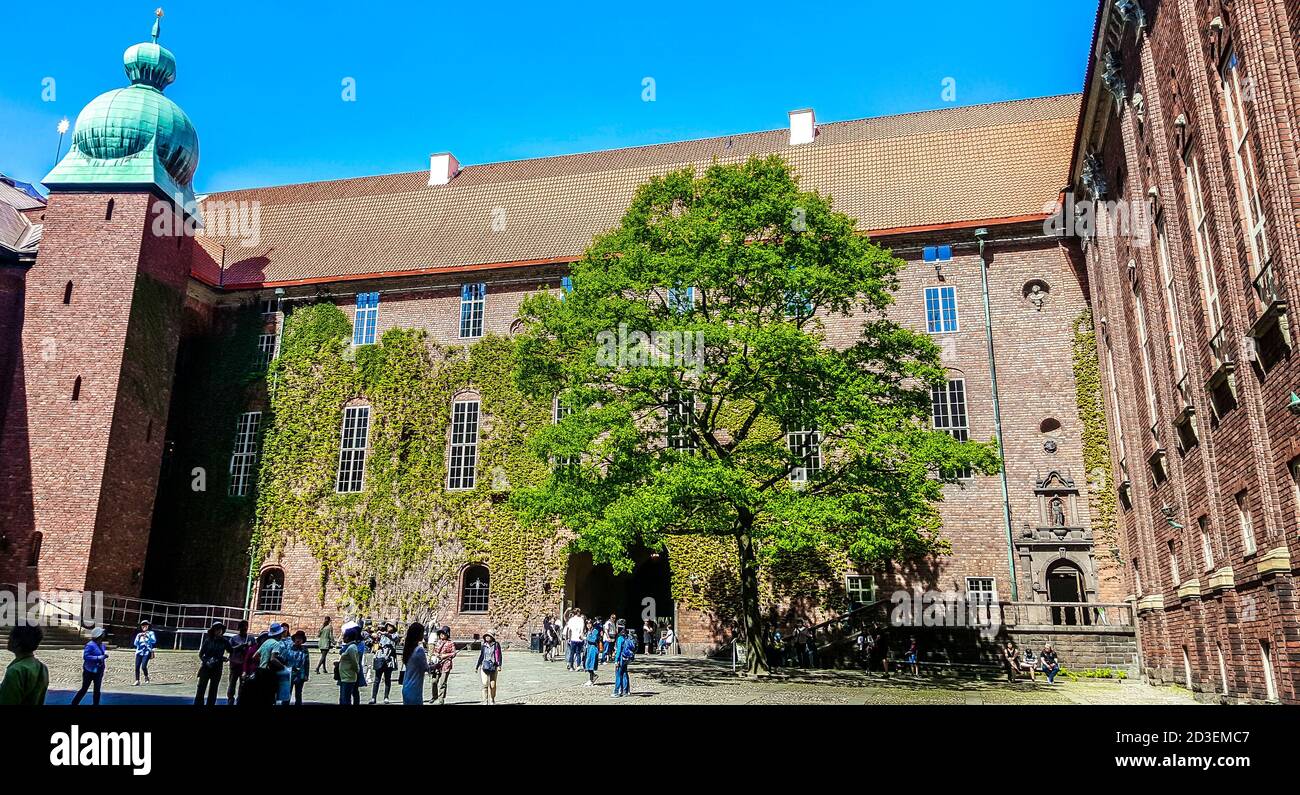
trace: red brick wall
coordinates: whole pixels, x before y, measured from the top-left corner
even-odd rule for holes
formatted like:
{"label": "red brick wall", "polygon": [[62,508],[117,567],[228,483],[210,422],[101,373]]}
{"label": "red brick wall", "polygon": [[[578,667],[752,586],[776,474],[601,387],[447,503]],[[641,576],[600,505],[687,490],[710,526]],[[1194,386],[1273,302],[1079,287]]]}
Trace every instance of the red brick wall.
{"label": "red brick wall", "polygon": [[[57,193],[50,199],[39,257],[27,277],[21,368],[11,387],[2,443],[8,454],[0,465],[0,513],[12,518],[2,575],[38,587],[86,588],[127,595],[138,591],[156,485],[176,343],[174,324],[187,278],[193,239],[155,236],[152,229],[156,202],[150,194]],[[34,531],[43,535],[40,565],[31,571],[24,564]],[[70,304],[63,304],[66,282],[74,283]],[[78,401],[71,399],[77,377],[82,378]]]}

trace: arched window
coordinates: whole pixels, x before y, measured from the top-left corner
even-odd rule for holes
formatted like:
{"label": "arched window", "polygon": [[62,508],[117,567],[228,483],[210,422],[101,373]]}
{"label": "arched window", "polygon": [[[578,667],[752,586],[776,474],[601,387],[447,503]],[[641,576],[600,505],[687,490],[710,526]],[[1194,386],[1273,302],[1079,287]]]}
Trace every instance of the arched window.
{"label": "arched window", "polygon": [[475,565],[465,569],[462,580],[461,605],[461,613],[480,613],[488,611],[489,589],[489,572],[485,566]]}
{"label": "arched window", "polygon": [[262,572],[259,582],[257,605],[257,612],[279,612],[283,607],[284,573],[282,569],[270,568]]}

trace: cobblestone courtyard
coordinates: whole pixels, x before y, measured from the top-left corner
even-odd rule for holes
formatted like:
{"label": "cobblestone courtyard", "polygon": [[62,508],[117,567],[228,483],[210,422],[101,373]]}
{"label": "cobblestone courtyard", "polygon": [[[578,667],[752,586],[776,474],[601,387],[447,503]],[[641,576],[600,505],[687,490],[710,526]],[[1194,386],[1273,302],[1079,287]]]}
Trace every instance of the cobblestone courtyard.
{"label": "cobblestone courtyard", "polygon": [[[1004,679],[977,681],[895,675],[889,678],[855,671],[803,670],[786,671],[759,682],[735,677],[729,664],[696,658],[680,657],[638,658],[631,667],[632,697],[612,700],[612,666],[601,667],[595,687],[585,687],[586,673],[567,671],[563,662],[545,662],[537,653],[507,652],[499,681],[498,704],[966,704],[1196,704],[1185,690],[1149,686],[1135,681],[1067,681],[1008,684]],[[151,665],[152,683],[132,686],[133,660],[130,650],[111,650],[103,702],[111,704],[190,703],[196,686],[197,655],[193,652],[160,651]],[[52,672],[48,704],[68,704],[80,682],[80,651],[52,650],[40,654]],[[449,704],[475,704],[481,699],[479,678],[472,668],[478,652],[461,652],[449,681]],[[304,688],[304,702],[337,704],[337,686],[330,675],[315,675]],[[391,701],[400,705],[400,688],[394,675]],[[224,704],[227,681],[222,679],[219,702]],[[3,651],[0,658],[6,666],[13,657]],[[368,702],[371,690],[367,686],[362,702]]]}

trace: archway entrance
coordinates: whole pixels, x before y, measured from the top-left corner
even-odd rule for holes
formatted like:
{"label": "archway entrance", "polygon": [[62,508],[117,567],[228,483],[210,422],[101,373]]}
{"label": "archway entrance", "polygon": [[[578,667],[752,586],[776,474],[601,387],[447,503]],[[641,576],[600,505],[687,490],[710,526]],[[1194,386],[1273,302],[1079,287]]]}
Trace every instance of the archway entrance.
{"label": "archway entrance", "polygon": [[[1086,601],[1083,574],[1076,565],[1068,561],[1058,561],[1049,568],[1046,575],[1048,600],[1054,603],[1082,603]],[[1051,608],[1053,623],[1059,625],[1075,625],[1092,623],[1086,609],[1059,605]]]}
{"label": "archway entrance", "polygon": [[609,616],[611,612],[639,631],[646,617],[651,617],[662,624],[673,619],[674,615],[671,594],[671,578],[667,553],[638,548],[630,553],[636,567],[630,574],[616,575],[608,564],[594,565],[590,554],[585,552],[570,555],[566,575],[565,608],[579,607],[586,616]]}

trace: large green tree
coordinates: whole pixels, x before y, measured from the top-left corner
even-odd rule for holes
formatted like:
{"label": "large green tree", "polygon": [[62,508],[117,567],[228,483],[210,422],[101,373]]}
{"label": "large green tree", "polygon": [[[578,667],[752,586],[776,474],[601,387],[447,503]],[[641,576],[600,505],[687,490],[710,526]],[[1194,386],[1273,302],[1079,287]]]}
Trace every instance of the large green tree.
{"label": "large green tree", "polygon": [[[962,442],[930,427],[930,388],[946,380],[937,349],[928,336],[902,327],[886,316],[903,262],[856,232],[854,220],[834,210],[830,199],[801,189],[785,161],[775,157],[655,177],[638,189],[618,227],[597,237],[574,268],[564,291],[533,295],[523,305],[518,374],[522,388],[536,397],[559,396],[563,419],[533,435],[529,444],[553,465],[545,482],[515,492],[513,503],[527,521],[562,523],[576,534],[571,546],[620,571],[630,571],[629,550],[639,544],[658,550],[672,533],[733,537],[739,562],[741,612],[751,673],[768,670],[767,643],[759,590],[759,565],[836,554],[866,565],[944,552],[937,509],[944,481],[961,468],[993,473],[999,464],[991,443]],[[853,331],[828,341],[825,322]]]}

